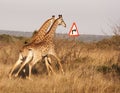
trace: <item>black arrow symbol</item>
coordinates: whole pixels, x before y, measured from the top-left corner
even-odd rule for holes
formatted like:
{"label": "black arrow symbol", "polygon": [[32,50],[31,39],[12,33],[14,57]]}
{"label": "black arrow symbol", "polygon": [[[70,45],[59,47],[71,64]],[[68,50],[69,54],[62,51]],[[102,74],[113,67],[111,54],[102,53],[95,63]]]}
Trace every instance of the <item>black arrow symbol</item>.
{"label": "black arrow symbol", "polygon": [[76,32],[76,29],[73,29],[72,32],[73,35],[73,32]]}

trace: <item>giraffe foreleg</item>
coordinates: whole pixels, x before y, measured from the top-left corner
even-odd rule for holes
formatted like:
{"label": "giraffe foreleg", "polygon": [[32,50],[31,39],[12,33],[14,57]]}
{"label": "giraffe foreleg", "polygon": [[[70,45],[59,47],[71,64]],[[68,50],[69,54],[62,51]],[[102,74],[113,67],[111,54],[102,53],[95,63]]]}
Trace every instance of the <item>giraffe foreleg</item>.
{"label": "giraffe foreleg", "polygon": [[61,63],[61,61],[55,54],[55,59],[56,57],[57,61],[60,66],[61,71],[64,75],[64,71]]}
{"label": "giraffe foreleg", "polygon": [[31,74],[32,68],[40,59],[41,62],[42,58],[41,56],[37,57],[34,56],[33,59],[29,64],[29,77],[28,75],[27,79],[32,80],[31,78]]}
{"label": "giraffe foreleg", "polygon": [[32,50],[29,50],[28,55],[26,59],[22,64],[18,71],[15,75],[16,78],[20,72],[25,65],[30,61],[32,60],[33,55]]}
{"label": "giraffe foreleg", "polygon": [[64,71],[62,66],[61,61],[57,56],[57,55],[54,50],[50,50],[49,54],[54,56],[56,58],[59,65],[62,73],[64,74]]}
{"label": "giraffe foreleg", "polygon": [[50,69],[53,74],[56,74],[53,69],[51,65],[51,58],[50,57],[46,58],[48,59],[48,65]]}

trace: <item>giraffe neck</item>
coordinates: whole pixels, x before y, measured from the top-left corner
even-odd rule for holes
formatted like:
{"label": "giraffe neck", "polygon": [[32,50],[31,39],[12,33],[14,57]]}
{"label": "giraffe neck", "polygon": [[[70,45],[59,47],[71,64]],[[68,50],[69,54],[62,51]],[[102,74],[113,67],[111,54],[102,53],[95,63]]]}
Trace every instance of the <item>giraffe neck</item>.
{"label": "giraffe neck", "polygon": [[54,37],[55,32],[58,25],[58,20],[60,19],[56,19],[55,21],[48,32],[46,33],[45,38],[44,40],[47,41],[52,41]]}
{"label": "giraffe neck", "polygon": [[32,37],[31,42],[39,42],[43,40],[44,36],[45,35],[47,30],[51,24],[51,22],[52,18],[50,19],[48,19],[41,27],[36,34]]}
{"label": "giraffe neck", "polygon": [[47,30],[51,24],[51,22],[52,18],[50,19],[48,19],[41,27],[38,31],[38,33],[42,32],[43,30],[43,32],[47,31]]}

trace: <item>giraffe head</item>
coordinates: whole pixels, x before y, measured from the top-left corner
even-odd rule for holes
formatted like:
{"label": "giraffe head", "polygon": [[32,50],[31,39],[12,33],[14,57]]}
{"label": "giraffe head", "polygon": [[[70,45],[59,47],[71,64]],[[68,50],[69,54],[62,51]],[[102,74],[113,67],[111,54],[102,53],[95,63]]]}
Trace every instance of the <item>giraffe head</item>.
{"label": "giraffe head", "polygon": [[51,22],[52,23],[54,23],[55,19],[55,15],[52,15]]}
{"label": "giraffe head", "polygon": [[58,25],[64,25],[62,26],[66,27],[66,24],[63,19],[62,15],[57,15],[59,16],[58,21],[59,22]]}
{"label": "giraffe head", "polygon": [[55,15],[51,15],[53,16],[51,17],[55,19]]}

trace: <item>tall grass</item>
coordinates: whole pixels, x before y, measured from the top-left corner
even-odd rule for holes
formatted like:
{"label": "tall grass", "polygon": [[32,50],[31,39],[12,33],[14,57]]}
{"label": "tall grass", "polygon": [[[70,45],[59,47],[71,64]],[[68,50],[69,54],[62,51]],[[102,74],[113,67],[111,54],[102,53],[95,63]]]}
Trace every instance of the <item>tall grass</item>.
{"label": "tall grass", "polygon": [[48,76],[44,62],[43,62],[36,64],[33,70],[33,74],[32,75],[33,81],[30,81],[20,77],[16,78],[8,79],[8,74],[11,68],[17,59],[18,57],[19,50],[24,43],[23,41],[25,41],[24,38],[22,40],[18,38],[14,37],[13,36],[14,42],[9,41],[9,45],[8,43],[4,41],[4,43],[0,43],[0,93],[120,93],[120,53],[119,46],[115,43],[119,43],[117,41],[113,43],[107,43],[108,41],[113,42],[114,40],[114,36],[113,38],[94,43],[86,43],[78,41],[73,41],[62,39],[56,39],[55,41],[56,47],[56,51],[58,55],[61,60],[63,67],[65,71],[65,75],[62,75],[59,71],[57,63],[53,56],[51,56],[52,60],[52,65],[56,73],[56,75],[54,75]]}

